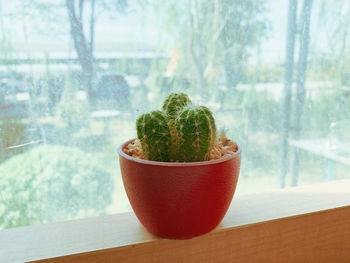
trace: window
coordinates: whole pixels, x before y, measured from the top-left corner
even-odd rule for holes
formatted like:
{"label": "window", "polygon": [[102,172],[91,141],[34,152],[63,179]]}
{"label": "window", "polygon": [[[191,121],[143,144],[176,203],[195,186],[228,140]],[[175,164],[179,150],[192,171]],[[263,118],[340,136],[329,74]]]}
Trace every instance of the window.
{"label": "window", "polygon": [[171,92],[186,92],[194,102],[204,102],[214,112],[217,124],[227,130],[228,136],[242,145],[244,157],[236,194],[240,195],[272,189],[345,178],[347,168],[350,164],[349,145],[350,96],[348,31],[350,6],[346,1],[331,2],[327,1],[290,1],[260,0],[234,1],[222,0],[211,1],[193,0],[187,1],[69,0],[51,1],[47,0],[23,1],[0,1],[0,229],[131,210],[122,183],[116,149],[123,142],[136,136],[135,120],[141,112],[160,107],[160,102]]}

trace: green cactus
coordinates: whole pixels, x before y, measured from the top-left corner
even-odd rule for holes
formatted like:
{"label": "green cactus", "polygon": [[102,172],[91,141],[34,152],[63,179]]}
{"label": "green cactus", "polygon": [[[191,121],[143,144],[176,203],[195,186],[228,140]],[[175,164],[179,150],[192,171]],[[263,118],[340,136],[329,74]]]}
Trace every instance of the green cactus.
{"label": "green cactus", "polygon": [[137,134],[142,146],[143,153],[146,159],[150,160],[167,162],[168,161],[193,162],[201,161],[209,159],[209,154],[217,142],[215,121],[210,110],[204,106],[193,106],[188,96],[182,93],[177,94],[175,93],[170,95],[165,101],[163,107],[163,112],[159,111],[155,111],[145,114],[138,118],[137,123]]}
{"label": "green cactus", "polygon": [[209,159],[209,154],[211,150],[214,146],[216,142],[216,130],[215,121],[210,110],[206,106],[202,106],[196,107],[190,106],[184,108],[178,113],[178,117],[176,118],[175,123],[176,128],[179,139],[178,151],[177,156],[180,161],[191,162],[201,161]]}
{"label": "green cactus", "polygon": [[152,111],[154,112],[144,114],[137,119],[137,135],[139,140],[140,140],[144,156],[149,160],[167,162],[170,160],[169,155],[171,143],[171,137],[166,115],[160,111]]}
{"label": "green cactus", "polygon": [[178,152],[178,148],[179,142],[177,132],[175,125],[175,119],[177,116],[179,111],[183,109],[186,105],[191,105],[191,101],[187,94],[181,93],[171,93],[166,99],[163,104],[162,108],[163,112],[167,115],[168,123],[169,129],[170,127],[171,138],[170,157],[171,161],[175,161],[179,158],[177,156]]}
{"label": "green cactus", "polygon": [[164,102],[162,109],[167,115],[170,120],[174,120],[177,116],[178,111],[179,111],[184,107],[191,104],[191,101],[187,95],[183,93],[173,93],[168,96],[168,97]]}
{"label": "green cactus", "polygon": [[171,119],[168,116],[168,126],[170,130],[171,140],[171,144],[169,149],[170,161],[177,161],[178,159],[177,154],[178,156],[178,151],[179,139],[175,124],[175,120]]}

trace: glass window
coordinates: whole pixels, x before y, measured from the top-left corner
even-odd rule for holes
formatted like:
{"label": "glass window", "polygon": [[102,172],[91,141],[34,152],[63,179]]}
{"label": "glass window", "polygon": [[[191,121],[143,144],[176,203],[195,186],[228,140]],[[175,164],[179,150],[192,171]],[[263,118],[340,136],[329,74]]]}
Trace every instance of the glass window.
{"label": "glass window", "polygon": [[243,159],[236,195],[245,194],[345,178],[350,165],[350,71],[349,22],[350,4],[346,1],[278,0],[190,0],[186,1],[84,0],[24,0],[0,1],[0,229],[32,224],[131,211],[121,179],[117,150],[120,144],[136,136],[135,121],[141,113],[161,107],[161,103],[170,92],[186,92],[194,102],[204,103],[214,112],[217,124],[227,130],[227,135],[243,147]]}

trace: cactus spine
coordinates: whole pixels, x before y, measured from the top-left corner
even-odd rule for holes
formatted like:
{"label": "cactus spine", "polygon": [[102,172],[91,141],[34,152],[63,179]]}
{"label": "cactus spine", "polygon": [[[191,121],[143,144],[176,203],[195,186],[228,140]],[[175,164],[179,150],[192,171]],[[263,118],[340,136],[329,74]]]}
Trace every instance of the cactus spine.
{"label": "cactus spine", "polygon": [[174,120],[177,116],[178,111],[179,111],[184,107],[191,104],[191,101],[187,95],[183,93],[173,93],[168,96],[168,97],[164,102],[162,109],[167,115],[169,119],[170,120]]}
{"label": "cactus spine", "polygon": [[217,142],[215,121],[210,110],[204,106],[193,106],[189,98],[186,94],[181,93],[177,94],[170,94],[163,104],[163,112],[159,111],[154,111],[150,113],[144,114],[137,119],[137,134],[141,144],[143,152],[145,157],[150,160],[167,162],[168,161],[194,162],[199,161],[208,160],[211,149],[215,146]]}
{"label": "cactus spine", "polygon": [[163,112],[159,111],[153,111],[153,112],[145,114],[139,117],[137,121],[137,135],[139,140],[140,140],[144,156],[149,160],[167,162],[169,161],[169,150],[171,145],[171,141],[170,130],[168,125],[166,116]]}
{"label": "cactus spine", "polygon": [[179,139],[178,152],[178,157],[180,161],[190,162],[194,162],[199,161],[208,160],[210,151],[213,148],[216,141],[216,128],[214,119],[212,116],[212,114],[208,108],[204,106],[200,106],[198,107],[187,107],[182,110],[178,115],[175,121],[176,128]]}

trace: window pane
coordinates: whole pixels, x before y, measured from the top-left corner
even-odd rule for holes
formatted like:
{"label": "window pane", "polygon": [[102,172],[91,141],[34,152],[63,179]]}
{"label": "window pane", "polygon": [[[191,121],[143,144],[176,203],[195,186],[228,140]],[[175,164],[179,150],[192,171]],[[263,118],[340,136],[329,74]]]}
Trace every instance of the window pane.
{"label": "window pane", "polygon": [[101,0],[62,0],[58,1],[40,0],[0,1],[0,229],[25,225],[131,211],[121,179],[117,149],[123,142],[136,137],[135,121],[139,115],[150,110],[160,109],[162,101],[172,92],[186,92],[194,102],[208,106],[214,113],[218,126],[243,147],[242,165],[236,195],[345,178],[350,161],[349,145],[350,109],[349,27],[350,7],[347,1],[321,1],[299,0],[284,1],[270,0],[163,1]]}

